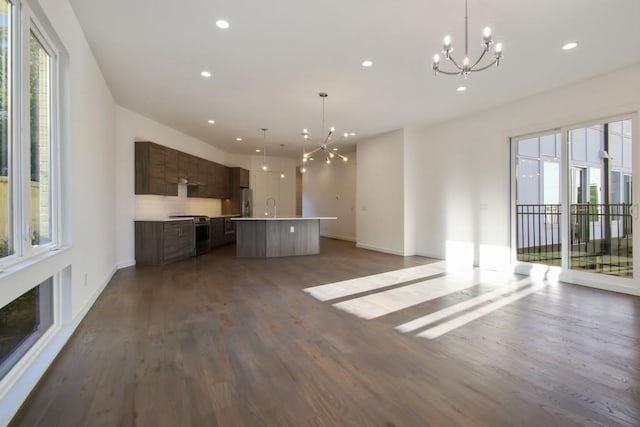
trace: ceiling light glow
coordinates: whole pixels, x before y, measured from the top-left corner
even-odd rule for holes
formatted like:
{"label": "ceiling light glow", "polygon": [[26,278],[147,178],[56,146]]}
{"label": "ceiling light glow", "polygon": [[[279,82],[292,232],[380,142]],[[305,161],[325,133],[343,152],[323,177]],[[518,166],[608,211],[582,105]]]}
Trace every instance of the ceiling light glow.
{"label": "ceiling light glow", "polygon": [[241,142],[243,139],[239,137],[238,138],[237,136],[236,141]]}
{"label": "ceiling light glow", "polygon": [[577,47],[578,45],[578,43],[576,42],[570,42],[563,45],[562,49],[565,50],[571,50]]}
{"label": "ceiling light glow", "polygon": [[362,66],[366,68],[370,67],[374,64],[373,63],[371,60],[365,60],[362,62]]}
{"label": "ceiling light glow", "polygon": [[211,72],[207,71],[208,70],[204,70],[200,73],[202,77],[206,78],[210,78],[212,76]]}
{"label": "ceiling light glow", "polygon": [[209,121],[208,119],[208,123],[211,124],[215,124],[215,121],[210,119]]}
{"label": "ceiling light glow", "polygon": [[220,19],[216,21],[216,26],[220,29],[229,29],[230,27],[230,26],[229,22],[223,19]]}
{"label": "ceiling light glow", "polygon": [[456,89],[458,92],[462,92],[467,90],[468,89],[464,86],[460,86]]}

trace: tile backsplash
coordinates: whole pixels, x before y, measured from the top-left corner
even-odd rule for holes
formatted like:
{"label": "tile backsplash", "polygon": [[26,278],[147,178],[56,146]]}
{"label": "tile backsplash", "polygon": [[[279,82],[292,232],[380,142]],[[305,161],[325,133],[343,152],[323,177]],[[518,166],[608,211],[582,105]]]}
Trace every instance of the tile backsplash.
{"label": "tile backsplash", "polygon": [[135,219],[157,219],[166,218],[172,215],[200,215],[215,216],[221,214],[221,199],[197,198],[187,198],[185,193],[179,187],[179,196],[135,195]]}

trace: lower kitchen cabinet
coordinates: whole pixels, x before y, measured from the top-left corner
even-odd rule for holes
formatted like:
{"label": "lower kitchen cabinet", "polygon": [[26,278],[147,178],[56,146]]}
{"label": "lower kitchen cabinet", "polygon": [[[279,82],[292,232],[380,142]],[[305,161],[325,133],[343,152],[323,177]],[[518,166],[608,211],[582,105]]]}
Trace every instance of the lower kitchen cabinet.
{"label": "lower kitchen cabinet", "polygon": [[236,233],[235,222],[231,221],[229,217],[214,217],[210,219],[211,245],[212,248],[236,242]]}
{"label": "lower kitchen cabinet", "polygon": [[190,257],[194,253],[195,241],[194,224],[192,220],[182,220],[178,221],[135,221],[135,252],[136,264],[143,265],[159,265]]}

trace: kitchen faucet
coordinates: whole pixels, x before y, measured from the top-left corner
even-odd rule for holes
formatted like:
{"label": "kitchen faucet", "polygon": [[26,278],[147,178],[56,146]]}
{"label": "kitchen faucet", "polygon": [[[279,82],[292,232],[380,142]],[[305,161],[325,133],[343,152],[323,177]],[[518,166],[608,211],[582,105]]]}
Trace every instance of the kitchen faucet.
{"label": "kitchen faucet", "polygon": [[266,201],[266,208],[268,211],[269,207],[269,203],[272,199],[273,201],[273,217],[276,218],[277,216],[277,202],[275,198],[271,197],[269,197]]}

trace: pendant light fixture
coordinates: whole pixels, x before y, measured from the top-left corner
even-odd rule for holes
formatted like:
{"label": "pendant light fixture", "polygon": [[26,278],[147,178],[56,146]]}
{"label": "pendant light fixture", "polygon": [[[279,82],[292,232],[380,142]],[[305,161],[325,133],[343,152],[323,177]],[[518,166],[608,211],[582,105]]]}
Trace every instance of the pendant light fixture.
{"label": "pendant light fixture", "polygon": [[[305,163],[309,160],[313,160],[312,155],[320,150],[324,154],[326,163],[330,164],[332,159],[337,156],[337,157],[346,162],[348,158],[334,151],[331,151],[328,147],[332,142],[332,135],[336,128],[331,127],[327,135],[317,148],[308,153],[303,153],[303,163]],[[322,92],[318,94],[322,100],[322,132],[324,135],[325,129],[325,101],[328,96],[327,93]],[[301,134],[305,140],[311,140],[311,135],[307,129],[303,129]]]}
{"label": "pendant light fixture", "polygon": [[469,74],[485,70],[495,65],[499,67],[500,61],[503,57],[502,43],[496,43],[493,50],[493,60],[488,63],[480,64],[494,42],[491,36],[491,29],[488,27],[484,28],[483,35],[483,39],[481,45],[483,49],[478,59],[472,65],[470,61],[468,49],[468,29],[467,0],[465,0],[465,50],[462,65],[455,61],[451,54],[453,51],[451,37],[448,35],[444,37],[444,44],[442,52],[446,58],[454,67],[451,71],[442,69],[440,63],[441,58],[439,54],[434,55],[432,66],[435,76],[439,73],[450,75],[462,75],[466,79]]}
{"label": "pendant light fixture", "polygon": [[263,159],[262,170],[267,172],[268,168],[266,161],[266,132],[269,130],[266,128],[261,128],[261,129],[263,132]]}
{"label": "pendant light fixture", "polygon": [[285,178],[284,167],[284,163],[283,152],[284,144],[280,144],[281,150],[281,165],[280,178],[283,179]]}

